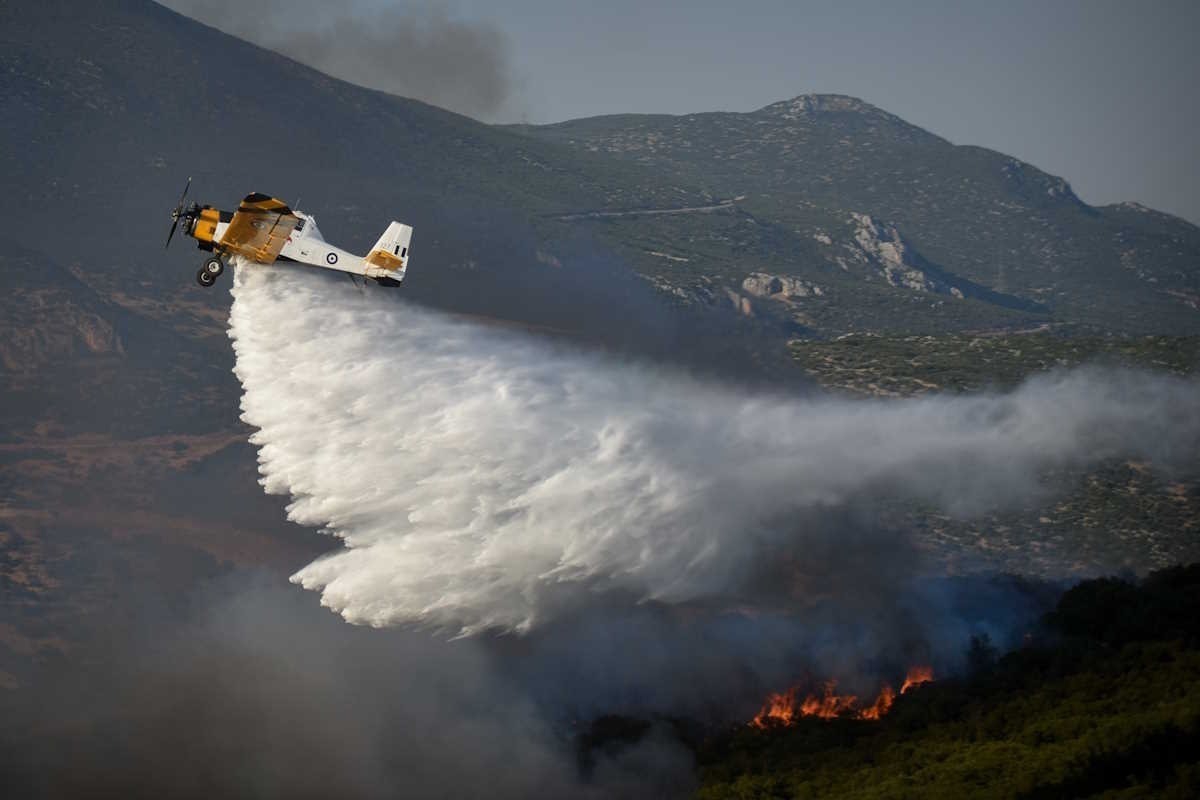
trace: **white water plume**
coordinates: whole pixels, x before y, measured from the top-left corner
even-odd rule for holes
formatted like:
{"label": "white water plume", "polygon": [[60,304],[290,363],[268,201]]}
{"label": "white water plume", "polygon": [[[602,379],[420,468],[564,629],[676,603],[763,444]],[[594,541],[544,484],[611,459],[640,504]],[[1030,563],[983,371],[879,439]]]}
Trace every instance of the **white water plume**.
{"label": "white water plume", "polygon": [[805,532],[779,520],[884,490],[960,513],[1022,501],[1035,491],[1039,469],[1087,464],[1119,454],[1169,457],[1171,448],[1195,442],[1200,421],[1195,384],[1142,374],[1077,371],[1032,380],[1011,393],[878,402],[756,394],[575,350],[505,328],[467,321],[417,307],[383,291],[359,292],[346,283],[309,270],[238,266],[230,321],[245,420],[254,426],[265,490],[292,495],[288,517],[301,524],[326,528],[344,541],[344,548],[303,568],[293,578],[350,621],[374,625],[415,624],[466,634],[492,629],[526,631],[572,605],[612,589],[634,599],[672,603],[734,596],[755,567],[785,550],[802,559]]}

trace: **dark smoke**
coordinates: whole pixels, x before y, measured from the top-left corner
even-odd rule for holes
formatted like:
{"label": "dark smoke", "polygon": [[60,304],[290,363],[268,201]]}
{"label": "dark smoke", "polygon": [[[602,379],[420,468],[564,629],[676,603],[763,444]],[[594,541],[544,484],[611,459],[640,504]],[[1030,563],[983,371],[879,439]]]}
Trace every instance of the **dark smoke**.
{"label": "dark smoke", "polygon": [[371,88],[414,98],[481,119],[491,119],[504,110],[511,99],[512,82],[508,40],[494,25],[451,18],[443,6],[436,3],[405,5],[324,2],[320,0],[262,0],[248,4],[239,0],[162,0],[164,5],[235,36],[276,51],[333,76]]}
{"label": "dark smoke", "polygon": [[865,522],[834,513],[823,525],[825,544],[809,551],[811,572],[825,576],[812,597],[777,599],[777,610],[635,604],[614,596],[527,637],[479,637],[450,641],[418,631],[349,626],[318,606],[314,595],[287,587],[279,575],[229,571],[188,592],[135,586],[96,626],[89,641],[55,663],[46,663],[28,685],[0,694],[0,780],[11,796],[232,797],[685,797],[695,788],[692,757],[669,725],[650,725],[643,736],[580,753],[580,737],[597,717],[624,713],[647,721],[684,718],[710,732],[748,720],[766,691],[783,688],[804,673],[839,677],[848,689],[875,687],[879,678],[917,658],[948,674],[970,633],[985,632],[1003,646],[1042,610],[1035,593],[1004,579],[919,580],[879,565],[903,553]]}
{"label": "dark smoke", "polygon": [[[31,685],[0,694],[0,782],[7,797],[324,797],[363,798],[492,797],[663,797],[663,785],[687,792],[691,767],[689,755],[675,742],[649,741],[599,761],[586,779],[577,769],[572,728],[546,715],[517,681],[505,677],[486,641],[447,642],[417,633],[354,628],[321,610],[308,594],[287,588],[277,576],[229,573],[183,599],[142,592],[128,602],[129,622],[119,613],[85,645],[57,664],[45,665]],[[638,787],[658,787],[651,795]]]}

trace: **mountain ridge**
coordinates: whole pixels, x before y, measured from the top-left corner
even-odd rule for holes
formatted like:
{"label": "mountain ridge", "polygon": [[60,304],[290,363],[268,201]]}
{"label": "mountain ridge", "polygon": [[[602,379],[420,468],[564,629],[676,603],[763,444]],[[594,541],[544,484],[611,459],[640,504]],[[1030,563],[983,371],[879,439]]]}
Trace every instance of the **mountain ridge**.
{"label": "mountain ridge", "polygon": [[[323,228],[336,240],[373,242],[383,221],[368,210],[382,207],[415,224],[414,255],[430,268],[413,270],[409,291],[429,302],[467,312],[536,317],[525,321],[555,327],[560,321],[542,318],[550,305],[583,291],[600,292],[613,274],[641,276],[650,304],[684,305],[694,313],[730,312],[775,329],[780,341],[797,332],[829,336],[856,330],[936,331],[1041,324],[1141,333],[1200,331],[1200,276],[1192,262],[1200,251],[1200,227],[1130,205],[1091,207],[1081,202],[1063,179],[986,148],[953,144],[857,97],[807,93],[751,111],[671,115],[612,115],[541,126],[490,126],[432,106],[341,81],[144,0],[111,0],[86,7],[53,1],[5,10],[2,94],[14,112],[0,131],[10,144],[0,169],[11,191],[0,208],[26,246],[36,248],[57,229],[35,206],[58,207],[96,241],[117,237],[137,263],[152,260],[152,197],[172,198],[184,175],[196,172],[198,190],[236,197],[250,188],[308,198],[321,185]],[[752,273],[828,283],[830,290],[800,309],[758,303],[739,288]],[[858,243],[864,215],[896,237],[922,276],[905,279]],[[714,198],[738,198],[705,217],[569,219],[571,212],[712,207]],[[567,286],[544,269],[544,263],[577,264],[607,263],[605,278]],[[474,280],[495,303],[469,302],[457,285]],[[114,197],[109,188],[134,182],[142,197]],[[506,254],[501,270],[478,270],[498,252]],[[113,217],[102,227],[91,219],[99,206]]]}
{"label": "mountain ridge", "polygon": [[[896,227],[914,250],[940,269],[1002,294],[1012,293],[1052,309],[1060,319],[1092,327],[1147,332],[1171,326],[1183,333],[1196,330],[1195,308],[1190,301],[1200,287],[1200,227],[1162,213],[1135,214],[1130,203],[1097,207],[1082,202],[1066,180],[1002,153],[977,146],[954,144],[861,100],[843,95],[801,95],[754,111],[675,115],[621,115],[518,128],[526,135],[666,171],[680,181],[698,184],[711,196],[742,197],[744,210],[814,239],[854,240],[854,219],[866,215]],[[812,278],[814,261],[838,265],[840,252],[808,254],[809,269],[792,270],[795,277]]]}

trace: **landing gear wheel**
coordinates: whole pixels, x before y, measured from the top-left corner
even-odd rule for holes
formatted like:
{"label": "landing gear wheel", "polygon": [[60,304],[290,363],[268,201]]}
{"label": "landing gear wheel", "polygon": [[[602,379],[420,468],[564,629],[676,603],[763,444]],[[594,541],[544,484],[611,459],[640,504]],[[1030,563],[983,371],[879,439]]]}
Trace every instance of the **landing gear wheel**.
{"label": "landing gear wheel", "polygon": [[213,256],[206,260],[203,265],[203,270],[209,273],[215,278],[223,273],[225,266],[223,262],[219,257]]}
{"label": "landing gear wheel", "polygon": [[207,265],[197,272],[197,282],[202,286],[206,288],[213,286],[216,281],[216,276],[207,270]]}

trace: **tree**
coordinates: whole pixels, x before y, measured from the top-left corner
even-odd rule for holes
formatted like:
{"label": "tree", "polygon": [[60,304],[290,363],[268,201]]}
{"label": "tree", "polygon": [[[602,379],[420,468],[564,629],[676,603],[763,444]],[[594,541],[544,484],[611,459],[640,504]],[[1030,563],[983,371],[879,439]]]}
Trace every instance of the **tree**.
{"label": "tree", "polygon": [[997,659],[998,651],[987,632],[972,635],[967,650],[967,665],[968,673],[972,676],[980,675],[991,670]]}

